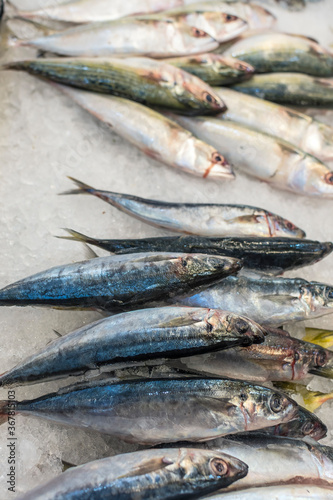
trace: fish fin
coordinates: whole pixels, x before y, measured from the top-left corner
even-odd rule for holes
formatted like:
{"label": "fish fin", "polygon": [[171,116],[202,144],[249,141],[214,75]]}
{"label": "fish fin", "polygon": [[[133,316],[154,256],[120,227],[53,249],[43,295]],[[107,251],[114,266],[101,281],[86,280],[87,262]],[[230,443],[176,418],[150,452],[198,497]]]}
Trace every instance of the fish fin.
{"label": "fish fin", "polygon": [[45,36],[49,36],[53,34],[57,33],[57,30],[53,30],[44,24],[40,22],[35,21],[34,19],[23,16],[17,9],[17,13],[13,16],[11,18],[19,21],[25,23],[33,25],[37,30],[42,31],[43,35]]}
{"label": "fish fin", "polygon": [[95,190],[94,188],[70,176],[67,176],[70,180],[74,182],[78,187],[79,188],[60,193],[60,195],[77,194],[89,194],[94,192]]}
{"label": "fish fin", "polygon": [[303,389],[300,393],[303,398],[304,404],[306,408],[307,409],[312,412],[313,412],[319,408],[322,404],[328,401],[333,399],[333,393],[323,393],[319,391],[310,391],[306,389],[305,390]]}
{"label": "fish fin", "polygon": [[144,461],[140,464],[132,469],[129,473],[127,473],[123,476],[118,477],[118,479],[129,477],[141,476],[147,474],[163,469],[170,465],[174,463],[173,461],[165,457],[152,458],[154,459]]}
{"label": "fish fin", "polygon": [[329,78],[325,79],[326,78],[315,78],[313,82],[324,87],[328,87],[332,88],[333,86],[333,79]]}
{"label": "fish fin", "polygon": [[[8,19],[1,24],[0,37],[0,53],[10,48],[19,46],[20,45],[20,41],[17,36],[15,32],[11,29],[8,23]],[[4,64],[4,66],[1,66],[1,69],[7,69]]]}
{"label": "fish fin", "polygon": [[179,316],[164,322],[162,322],[158,324],[158,328],[171,328],[176,327],[189,326],[205,320],[206,319],[197,318],[194,316],[183,316],[179,315]]}
{"label": "fish fin", "polygon": [[317,44],[319,44],[319,41],[316,39],[315,38],[300,34],[290,33],[288,33],[288,36],[292,36],[296,38],[301,38],[305,40],[313,42]]}
{"label": "fish fin", "polygon": [[6,400],[1,400],[0,403],[0,425],[4,424],[4,423],[8,422],[8,411],[9,413],[8,405],[10,402],[11,405],[15,405],[16,402],[14,400],[9,402],[10,401]]}
{"label": "fish fin", "polygon": [[313,328],[305,328],[305,335],[303,338],[304,341],[317,344],[318,345],[325,348],[329,348],[333,346],[333,331],[326,330]]}
{"label": "fish fin", "polygon": [[62,466],[62,471],[65,472],[70,469],[73,468],[75,468],[77,465],[71,463],[63,460],[61,460]]}
{"label": "fish fin", "polygon": [[56,330],[54,328],[53,331],[56,335],[58,337],[62,337],[63,335]]}
{"label": "fish fin", "polygon": [[89,245],[85,244],[84,243],[85,249],[86,259],[89,260],[94,259],[99,257],[99,256]]}

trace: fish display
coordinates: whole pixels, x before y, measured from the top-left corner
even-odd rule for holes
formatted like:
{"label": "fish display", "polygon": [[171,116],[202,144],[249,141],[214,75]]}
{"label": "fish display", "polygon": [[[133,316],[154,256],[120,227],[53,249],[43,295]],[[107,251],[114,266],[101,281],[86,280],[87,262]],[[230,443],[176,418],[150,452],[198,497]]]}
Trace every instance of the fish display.
{"label": "fish display", "polygon": [[[86,384],[78,384],[62,389],[57,393],[48,394],[36,399],[17,402],[11,401],[10,406],[14,405],[17,413],[44,418],[64,424],[93,429],[103,433],[112,435],[128,442],[149,445],[168,442],[187,441],[206,441],[224,435],[263,428],[292,420],[297,413],[298,405],[291,399],[278,391],[236,380],[185,378],[178,379],[134,380],[116,383],[107,379]],[[0,405],[0,413],[2,421],[8,421],[8,401],[2,401]]]}
{"label": "fish display", "polygon": [[240,92],[278,103],[294,106],[317,107],[333,108],[333,78],[323,78],[315,77],[299,73],[279,73],[259,74],[253,76],[250,80],[239,82],[231,87]]}
{"label": "fish display", "polygon": [[[254,72],[254,68],[250,65],[234,58],[212,53],[211,54],[207,53],[193,56],[173,58],[168,59],[165,61],[194,75],[210,85],[216,86],[230,84],[251,77]],[[219,94],[219,89],[215,89],[215,93]]]}
{"label": "fish display", "polygon": [[[196,77],[167,63],[146,58],[131,58],[86,59],[80,58],[40,59],[9,63],[3,66],[2,69],[25,71],[48,80],[89,90],[115,95],[146,104],[163,107],[171,108],[179,112],[194,113],[215,113],[224,110],[225,106],[221,99],[215,95],[211,87]],[[88,96],[83,100],[89,108]],[[93,102],[98,102],[96,97]],[[66,92],[70,93],[70,89]]]}
{"label": "fish display", "polygon": [[223,493],[217,494],[209,497],[210,500],[258,500],[258,498],[263,498],[266,500],[291,500],[289,499],[304,500],[309,497],[313,500],[329,500],[332,496],[332,490],[321,486],[305,485],[300,485],[295,484],[291,485],[272,486],[257,488],[250,488],[245,490]]}
{"label": "fish display", "polygon": [[333,160],[333,127],[323,123],[310,116],[259,98],[244,94],[228,88],[215,88],[214,90],[225,103],[228,109],[223,113],[218,115],[219,118],[233,121],[254,129],[280,138],[285,140],[301,149],[307,153],[315,156],[323,162]]}
{"label": "fish display", "polygon": [[180,304],[193,307],[207,307],[228,310],[244,315],[263,325],[278,326],[291,322],[301,321],[322,316],[333,312],[333,286],[297,278],[284,278],[280,277],[272,278],[256,278],[241,276],[239,277],[228,277],[220,283],[201,292],[185,298],[173,301]]}
{"label": "fish display", "polygon": [[[292,337],[280,330],[269,329],[263,344],[241,348],[234,348],[227,351],[219,351],[172,361],[172,365],[183,370],[211,376],[226,377],[234,377],[236,368],[238,379],[262,383],[270,381],[284,381],[303,380],[312,373],[325,378],[333,378],[333,352],[311,343],[308,343]],[[270,321],[268,315],[265,321]]]}
{"label": "fish display", "polygon": [[143,360],[187,355],[208,350],[227,349],[236,345],[249,345],[253,342],[263,342],[266,331],[252,321],[228,312],[199,308],[166,307],[140,310],[108,317],[82,327],[75,331],[57,339],[35,354],[24,360],[8,372],[0,376],[0,386],[18,385],[80,374],[106,365],[135,364]]}
{"label": "fish display", "polygon": [[242,205],[178,203],[171,203],[141,198],[134,196],[96,189],[71,177],[70,178],[79,188],[68,192],[64,194],[80,194],[85,193],[93,195],[107,202],[116,208],[148,224],[177,232],[207,237],[242,236],[261,236],[265,237],[278,236],[293,238],[305,238],[305,232],[289,221],[275,214],[259,208]]}
{"label": "fish display", "polygon": [[144,56],[161,58],[209,52],[218,47],[218,42],[204,31],[199,29],[166,17],[160,18],[145,16],[138,17],[126,17],[119,20],[85,24],[69,28],[62,31],[31,39],[18,40],[13,44],[17,46],[30,47],[64,56],[70,56],[79,57],[83,56],[94,57],[131,56]]}
{"label": "fish display", "polygon": [[210,238],[205,238],[190,236],[158,237],[138,239],[118,240],[96,239],[70,229],[66,229],[70,236],[59,237],[93,245],[115,254],[124,254],[136,252],[174,251],[178,252],[201,253],[228,256],[242,259],[244,268],[267,274],[277,275],[287,271],[315,263],[331,253],[333,249],[333,242],[319,242],[287,238],[248,238],[244,237]]}
{"label": "fish display", "polygon": [[105,257],[54,267],[31,276],[9,285],[0,290],[0,306],[21,306],[36,305],[53,307],[86,309],[121,310],[136,308],[145,303],[155,299],[172,295],[178,292],[189,294],[193,287],[206,285],[212,281],[217,281],[232,273],[238,272],[242,264],[237,259],[197,254],[174,254],[162,253],[145,253]]}
{"label": "fish display", "polygon": [[118,19],[122,17],[133,15],[146,14],[174,8],[182,5],[183,0],[127,0],[124,2],[121,0],[90,0],[73,0],[60,3],[55,3],[55,5],[45,6],[42,9],[25,11],[21,10],[16,10],[14,14],[22,18],[33,19],[50,19],[56,21],[79,24],[99,22]]}
{"label": "fish display", "polygon": [[130,100],[115,96],[99,94],[69,87],[57,85],[60,90],[80,106],[108,126],[119,135],[134,145],[145,154],[167,165],[181,170],[187,173],[204,178],[215,179],[234,179],[234,174],[232,168],[224,158],[211,146],[198,139],[192,134],[173,121],[165,117],[161,114],[139,103]]}
{"label": "fish display", "polygon": [[20,500],[64,500],[89,498],[91,500],[99,500],[103,498],[136,500],[140,498],[186,499],[192,498],[224,488],[245,476],[247,472],[247,465],[239,460],[219,452],[189,448],[146,450],[123,454],[94,461],[68,470],[64,473],[20,497]]}
{"label": "fish display", "polygon": [[333,76],[333,54],[313,40],[304,36],[275,32],[269,33],[261,33],[248,37],[244,37],[223,52],[224,55],[242,60],[252,65],[257,73],[285,72],[304,73],[315,76],[322,77],[329,77]]}
{"label": "fish display", "polygon": [[300,195],[315,196],[326,198],[333,198],[333,173],[324,163],[287,142],[276,137],[261,132],[236,122],[200,116],[193,118],[171,114],[171,118],[200,138],[213,146],[234,165],[247,174],[264,181],[276,188],[293,192]]}

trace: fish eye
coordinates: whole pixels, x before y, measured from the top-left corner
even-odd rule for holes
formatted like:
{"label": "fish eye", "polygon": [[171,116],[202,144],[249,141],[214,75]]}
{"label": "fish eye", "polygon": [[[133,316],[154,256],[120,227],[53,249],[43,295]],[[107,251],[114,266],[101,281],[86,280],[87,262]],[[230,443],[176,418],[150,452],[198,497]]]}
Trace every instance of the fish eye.
{"label": "fish eye", "polygon": [[318,367],[322,367],[326,364],[327,360],[327,356],[325,352],[323,351],[318,351],[315,355],[314,361],[316,366]]}
{"label": "fish eye", "polygon": [[294,356],[294,361],[298,361],[300,359],[300,355],[296,350]]}
{"label": "fish eye", "polygon": [[246,401],[248,397],[246,393],[244,392],[240,394],[240,399],[243,403],[244,402]]}
{"label": "fish eye", "polygon": [[228,466],[226,462],[219,458],[213,458],[210,463],[210,466],[213,473],[217,476],[225,476],[228,472]]}
{"label": "fish eye", "polygon": [[207,92],[205,92],[202,94],[205,101],[211,104],[213,104],[217,105],[218,103],[216,99],[209,93]]}
{"label": "fish eye", "polygon": [[206,37],[209,35],[204,31],[194,27],[192,27],[191,30],[193,36],[197,38],[201,38]]}
{"label": "fish eye", "polygon": [[302,427],[301,430],[304,435],[308,435],[312,433],[314,429],[314,423],[309,420],[305,422]]}
{"label": "fish eye", "polygon": [[286,224],[286,227],[290,230],[294,230],[295,228],[294,224],[292,224],[292,223],[288,221]]}
{"label": "fish eye", "polygon": [[218,152],[214,152],[212,156],[212,162],[217,163],[223,164],[223,165],[225,164],[225,160],[223,156],[221,156]]}
{"label": "fish eye", "polygon": [[333,299],[333,290],[332,288],[328,288],[327,292],[326,293],[327,298],[329,299]]}
{"label": "fish eye", "polygon": [[330,172],[326,174],[324,179],[327,184],[331,184],[332,186],[333,182],[333,172]]}
{"label": "fish eye", "polygon": [[228,22],[237,20],[237,17],[233,15],[229,14],[226,14],[225,16],[225,20],[228,21]]}
{"label": "fish eye", "polygon": [[241,319],[237,319],[234,326],[238,333],[245,334],[248,330],[248,324],[245,320]]}
{"label": "fish eye", "polygon": [[284,397],[281,395],[277,393],[275,394],[273,394],[270,400],[270,406],[271,410],[275,413],[279,413],[283,409],[284,405]]}

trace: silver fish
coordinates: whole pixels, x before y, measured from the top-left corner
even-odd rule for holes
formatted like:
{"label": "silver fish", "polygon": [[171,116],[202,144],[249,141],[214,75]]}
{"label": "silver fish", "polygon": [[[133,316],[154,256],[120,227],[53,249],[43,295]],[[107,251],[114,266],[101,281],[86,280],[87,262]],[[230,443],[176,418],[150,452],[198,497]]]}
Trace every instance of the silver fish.
{"label": "silver fish", "polygon": [[103,319],[82,327],[58,339],[20,363],[0,377],[0,386],[19,385],[53,379],[83,373],[91,369],[120,364],[134,365],[148,359],[178,357],[208,350],[225,349],[239,345],[247,345],[264,340],[265,330],[252,321],[228,312],[199,308],[162,307],[158,308],[141,310],[117,315]]}
{"label": "silver fish", "polygon": [[333,312],[333,287],[328,285],[315,282],[311,282],[298,278],[293,279],[283,278],[251,278],[243,276],[241,277],[229,277],[218,284],[190,297],[173,301],[184,305],[195,307],[208,307],[229,310],[246,316],[261,324],[273,326],[279,326],[284,323],[301,321],[322,316]]}
{"label": "silver fish", "polygon": [[251,236],[278,236],[304,238],[305,232],[282,217],[259,208],[241,205],[174,203],[163,202],[95,189],[88,185],[71,178],[79,188],[64,194],[78,194],[87,193],[98,197],[124,212],[151,225],[182,233],[209,237],[238,236],[246,235]]}
{"label": "silver fish", "polygon": [[306,114],[273,103],[259,98],[244,94],[228,88],[214,88],[215,93],[225,102],[227,109],[224,113],[218,115],[219,118],[234,121],[257,130],[280,138],[285,140],[310,154],[315,156],[323,162],[333,160],[333,127],[323,123]]}
{"label": "silver fish", "polygon": [[296,485],[265,486],[258,488],[251,488],[239,491],[222,493],[211,496],[209,496],[209,500],[257,500],[260,498],[267,500],[288,500],[292,499],[297,500],[304,500],[310,498],[313,500],[330,500],[332,497],[332,489],[320,486],[306,485]]}
{"label": "silver fish", "polygon": [[192,441],[205,441],[225,435],[268,427],[290,421],[297,415],[298,405],[289,397],[278,391],[236,380],[221,379],[179,378],[175,379],[133,380],[116,383],[107,379],[86,384],[78,384],[62,389],[58,393],[48,394],[37,399],[18,402],[0,402],[0,420],[8,423],[8,413],[14,405],[16,412],[48,419],[64,424],[92,429],[118,437],[128,442],[144,444],[157,444],[165,442]]}
{"label": "silver fish", "polygon": [[91,114],[106,124],[119,135],[138,147],[143,153],[169,166],[179,169],[196,176],[215,179],[231,179],[235,177],[231,167],[223,157],[211,146],[199,140],[193,135],[173,121],[168,119],[161,114],[143,105],[130,100],[119,97],[94,93],[59,85],[58,88]]}
{"label": "silver fish", "polygon": [[176,448],[170,449],[147,450],[124,454],[98,460],[68,470],[59,476],[18,498],[22,500],[64,500],[89,498],[91,500],[97,500],[103,497],[110,500],[124,498],[128,500],[153,499],[197,498],[197,496],[223,488],[245,476],[247,472],[246,464],[234,458],[219,452],[189,448]]}
{"label": "silver fish", "polygon": [[86,56],[91,57],[110,56],[146,56],[161,58],[208,52],[218,47],[218,42],[202,30],[181,23],[169,18],[158,19],[141,16],[124,18],[119,20],[100,23],[93,23],[70,28],[57,33],[26,40],[19,40],[15,42],[14,46],[27,46],[65,56]]}
{"label": "silver fish", "polygon": [[261,33],[251,36],[242,38],[224,51],[224,55],[237,58],[251,64],[255,69],[257,73],[284,72],[304,73],[315,76],[328,77],[333,76],[333,54],[313,40],[306,37],[292,34],[270,32],[268,33]]}
{"label": "silver fish", "polygon": [[232,121],[226,121],[215,118],[196,117],[192,118],[168,115],[201,139],[212,145],[234,165],[240,168],[249,175],[260,179],[279,189],[290,191],[298,194],[326,198],[333,198],[333,173],[324,163],[287,142],[278,138],[258,131],[254,129]]}

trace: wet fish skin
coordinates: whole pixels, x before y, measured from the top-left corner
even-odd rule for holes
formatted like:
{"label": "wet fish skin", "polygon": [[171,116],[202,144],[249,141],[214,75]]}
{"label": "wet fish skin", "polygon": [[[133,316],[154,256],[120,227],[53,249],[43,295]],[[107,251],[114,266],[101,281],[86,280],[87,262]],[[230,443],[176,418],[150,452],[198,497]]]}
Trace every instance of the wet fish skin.
{"label": "wet fish skin", "polygon": [[234,179],[234,174],[232,168],[224,158],[211,146],[198,139],[185,129],[181,127],[175,122],[165,117],[161,114],[143,105],[130,100],[115,96],[98,94],[93,92],[71,88],[67,86],[56,85],[62,92],[95,117],[108,125],[116,133],[136,146],[145,154],[167,165],[184,171],[190,174],[205,178],[222,179]]}
{"label": "wet fish skin", "polygon": [[[17,412],[41,417],[65,424],[93,429],[103,433],[110,434],[128,442],[144,444],[155,444],[185,440],[190,441],[205,441],[232,433],[258,429],[288,421],[295,417],[298,406],[294,401],[278,391],[236,380],[176,378],[178,379],[133,380],[116,383],[107,379],[87,384],[78,384],[34,400],[18,402],[14,406]],[[6,421],[8,409],[7,402],[1,402],[2,421]]]}
{"label": "wet fish skin", "polygon": [[[216,86],[230,84],[245,79],[250,78],[254,72],[254,68],[250,65],[234,58],[226,57],[222,55],[210,53],[191,56],[167,59],[168,63],[180,68],[198,77],[210,85]],[[218,94],[220,89],[216,88],[214,93]]]}
{"label": "wet fish skin", "polygon": [[171,251],[195,253],[202,253],[228,256],[242,259],[244,268],[252,269],[258,272],[275,275],[280,274],[286,271],[309,265],[318,261],[331,253],[333,249],[333,242],[319,242],[287,238],[241,238],[237,237],[219,238],[204,238],[192,236],[157,237],[153,238],[112,240],[102,239],[96,239],[66,228],[70,236],[60,238],[78,241],[94,245],[115,254],[125,254],[135,252],[158,251]]}
{"label": "wet fish skin", "polygon": [[[114,499],[125,498],[129,500],[166,498],[171,500],[177,498],[195,498],[199,496],[227,486],[233,482],[245,476],[247,472],[246,464],[225,454],[213,451],[190,448],[176,448],[172,449],[146,450],[123,454],[94,461],[87,464],[72,468],[59,476],[20,497],[20,500],[64,500],[89,498],[91,500],[99,500],[103,498]],[[101,483],[104,487],[101,493]]]}
{"label": "wet fish skin", "polygon": [[45,7],[39,10],[29,11],[19,11],[15,13],[21,17],[29,19],[42,18],[50,19],[58,21],[81,24],[85,23],[98,22],[117,19],[125,16],[142,14],[174,8],[182,5],[182,0],[145,0],[128,0],[124,2],[121,0],[116,1],[102,0],[79,0],[75,1],[67,2],[63,4]]}
{"label": "wet fish skin", "polygon": [[306,152],[315,156],[323,162],[333,160],[333,128],[323,123],[318,121],[312,117],[299,112],[250,95],[243,94],[229,88],[215,88],[214,90],[226,104],[228,110],[218,116],[219,118],[234,121],[253,128],[262,132],[282,138]]}
{"label": "wet fish skin", "polygon": [[52,34],[31,39],[16,41],[15,46],[25,46],[54,53],[60,56],[87,57],[138,56],[146,56],[156,58],[162,58],[208,52],[218,47],[218,42],[202,30],[181,23],[166,17],[161,19],[147,16],[139,16],[137,17],[128,17],[113,21],[108,21],[97,23],[91,23],[70,28]]}
{"label": "wet fish skin", "polygon": [[96,189],[71,177],[69,177],[79,188],[63,194],[91,194],[109,203],[116,208],[138,219],[151,225],[182,233],[208,237],[239,236],[278,236],[304,238],[306,233],[289,221],[277,215],[259,208],[241,205],[205,204],[181,203],[171,203],[158,201]]}
{"label": "wet fish skin", "polygon": [[309,497],[313,500],[329,500],[332,496],[332,489],[319,486],[307,485],[296,485],[265,486],[258,488],[251,488],[244,490],[226,493],[217,494],[209,497],[210,500],[257,500],[262,497],[266,500],[290,500],[291,498],[295,500],[304,500]]}
{"label": "wet fish skin", "polygon": [[254,278],[243,276],[239,277],[228,277],[220,283],[192,296],[177,300],[173,299],[174,303],[195,307],[207,307],[224,309],[242,314],[265,326],[279,326],[286,323],[300,321],[322,316],[333,312],[333,287],[321,283],[311,282],[298,278]]}
{"label": "wet fish skin", "polygon": [[18,61],[4,65],[1,69],[24,71],[49,81],[126,98],[135,101],[191,114],[204,113],[216,113],[224,110],[225,106],[219,97],[215,96],[214,92],[210,86],[196,77],[162,61],[158,61],[143,57],[134,58],[87,58],[67,58],[41,59]]}
{"label": "wet fish skin", "polygon": [[264,74],[254,75],[249,81],[241,82],[235,84],[231,87],[240,92],[278,103],[294,106],[316,107],[333,108],[333,78],[320,78],[298,73],[272,73],[270,74]]}
{"label": "wet fish skin", "polygon": [[285,33],[270,32],[256,34],[252,36],[242,38],[224,51],[224,55],[237,58],[251,64],[255,69],[257,73],[285,72],[302,73],[320,77],[329,77],[333,76],[333,56],[330,52],[313,40],[303,36],[299,36]]}
{"label": "wet fish skin", "polygon": [[166,307],[140,310],[105,318],[82,327],[56,340],[24,360],[0,377],[0,386],[19,385],[75,375],[107,365],[113,368],[118,363],[132,366],[141,361],[167,357],[170,358],[182,356],[213,349],[227,349],[236,345],[249,345],[253,342],[263,342],[266,331],[252,321],[228,312],[197,308]]}
{"label": "wet fish skin", "polygon": [[123,256],[115,256],[96,258],[91,260],[56,267],[46,270],[7,286],[0,290],[0,306],[14,306],[40,305],[52,307],[88,309],[94,308],[115,311],[139,308],[143,304],[153,300],[175,294],[178,289],[182,293],[188,293],[193,290],[193,286],[203,286],[213,281],[221,279],[230,273],[238,272],[242,264],[234,259],[198,254],[142,253]]}
{"label": "wet fish skin", "polygon": [[333,173],[324,163],[287,142],[278,138],[258,131],[235,122],[214,118],[177,116],[172,113],[167,113],[170,117],[189,130],[199,138],[207,142],[213,146],[233,164],[238,166],[246,174],[264,181],[268,183],[273,187],[306,196],[316,196],[324,198],[333,198]]}
{"label": "wet fish skin", "polygon": [[171,365],[180,369],[210,376],[235,377],[235,367],[237,367],[237,379],[263,383],[270,381],[283,381],[304,380],[310,374],[315,374],[327,378],[333,378],[333,352],[311,343],[305,342],[285,334],[278,330],[267,328],[268,333],[262,344],[245,347],[236,347],[225,352],[219,351],[172,361]]}

